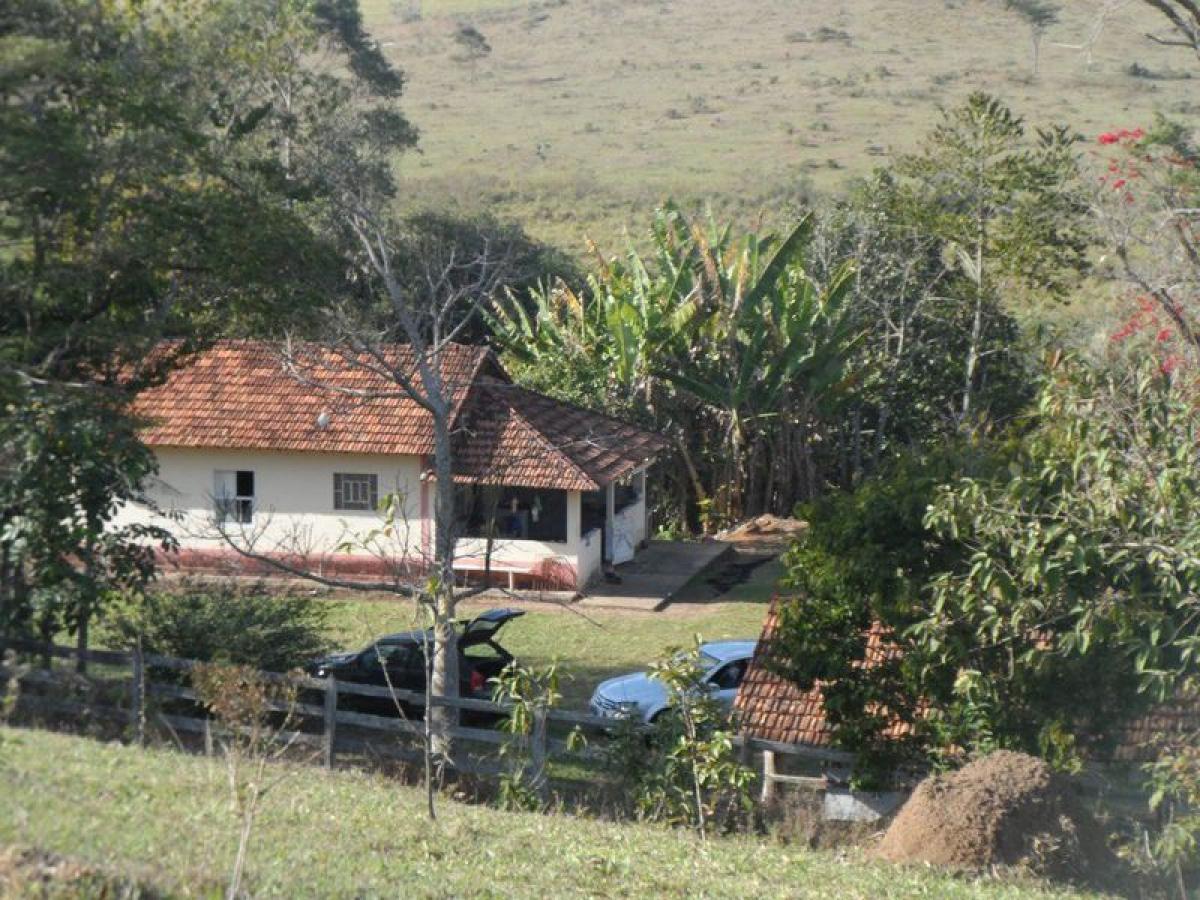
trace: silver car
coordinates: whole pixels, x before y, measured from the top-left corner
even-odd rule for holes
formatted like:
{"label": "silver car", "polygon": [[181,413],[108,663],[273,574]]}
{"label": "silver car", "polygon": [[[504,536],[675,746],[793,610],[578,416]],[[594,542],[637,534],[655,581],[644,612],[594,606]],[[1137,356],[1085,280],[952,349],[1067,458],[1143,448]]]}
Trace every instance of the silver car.
{"label": "silver car", "polygon": [[[590,711],[594,716],[638,720],[650,724],[668,706],[668,690],[663,683],[644,671],[607,679],[597,687],[590,702]],[[704,671],[702,682],[715,700],[727,710],[731,708],[739,686],[753,656],[756,642],[751,640],[729,640],[702,644],[700,648],[700,664]]]}

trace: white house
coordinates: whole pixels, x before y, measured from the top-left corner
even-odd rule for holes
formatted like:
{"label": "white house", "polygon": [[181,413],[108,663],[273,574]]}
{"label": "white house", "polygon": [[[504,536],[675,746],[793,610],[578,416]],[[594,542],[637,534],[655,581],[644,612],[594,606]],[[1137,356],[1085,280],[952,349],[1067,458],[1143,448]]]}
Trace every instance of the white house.
{"label": "white house", "polygon": [[[159,474],[147,491],[147,504],[131,504],[119,513],[122,523],[151,522],[171,529],[180,547],[168,562],[186,570],[259,572],[268,567],[256,555],[342,577],[381,578],[406,568],[419,572],[433,557],[432,417],[378,370],[390,367],[413,374],[416,360],[407,345],[389,346],[383,360],[349,359],[313,346],[294,348],[287,365],[276,348],[258,341],[221,342],[137,398],[136,411],[148,421],[142,438],[158,457]],[[454,567],[469,578],[488,568],[494,579],[516,587],[578,590],[607,563],[627,561],[647,539],[646,469],[666,444],[662,438],[613,418],[564,404],[514,385],[489,349],[453,344],[439,355],[441,375],[454,400],[453,440],[460,534]],[[395,513],[386,520],[380,509],[390,500]]]}

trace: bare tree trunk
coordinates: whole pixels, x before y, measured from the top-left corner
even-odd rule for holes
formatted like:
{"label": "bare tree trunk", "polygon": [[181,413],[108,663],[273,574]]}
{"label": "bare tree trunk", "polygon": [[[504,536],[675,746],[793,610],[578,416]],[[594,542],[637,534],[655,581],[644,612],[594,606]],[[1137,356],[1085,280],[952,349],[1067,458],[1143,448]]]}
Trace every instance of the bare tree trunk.
{"label": "bare tree trunk", "polygon": [[[456,534],[452,453],[448,411],[443,409],[434,412],[436,497],[434,510],[435,526],[435,595],[432,599],[434,611],[434,639],[431,690],[432,697],[458,698],[459,694],[457,635],[455,628],[454,561]],[[426,713],[433,725],[431,751],[443,761],[452,761],[452,737],[449,730],[458,724],[458,708],[432,704]]]}
{"label": "bare tree trunk", "polygon": [[[985,293],[984,264],[983,258],[987,234],[987,224],[984,210],[981,202],[977,210],[977,230],[974,260],[975,301],[969,343],[964,383],[962,406],[962,418],[964,425],[971,411],[972,397],[982,342]],[[982,169],[978,174],[979,183],[982,183]]]}

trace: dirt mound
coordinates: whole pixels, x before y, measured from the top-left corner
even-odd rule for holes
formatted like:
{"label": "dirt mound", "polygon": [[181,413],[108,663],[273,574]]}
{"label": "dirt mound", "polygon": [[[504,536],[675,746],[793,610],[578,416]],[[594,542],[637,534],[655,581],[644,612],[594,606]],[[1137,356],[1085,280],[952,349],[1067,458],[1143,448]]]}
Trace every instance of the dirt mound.
{"label": "dirt mound", "polygon": [[923,862],[961,870],[979,871],[997,867],[1011,867],[1054,878],[1078,881],[1094,879],[1114,863],[1098,825],[1076,800],[1069,787],[1040,760],[1021,753],[998,751],[948,775],[930,777],[921,783],[890,826],[877,850],[880,856],[894,862]]}

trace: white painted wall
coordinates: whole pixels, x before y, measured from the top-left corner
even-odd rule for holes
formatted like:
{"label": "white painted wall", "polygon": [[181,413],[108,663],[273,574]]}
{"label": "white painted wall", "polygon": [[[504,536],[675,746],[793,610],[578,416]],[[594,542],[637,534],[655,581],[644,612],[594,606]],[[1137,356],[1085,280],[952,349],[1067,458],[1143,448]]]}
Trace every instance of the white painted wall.
{"label": "white painted wall", "polygon": [[143,505],[129,505],[118,514],[117,523],[149,522],[172,529],[182,548],[219,550],[226,546],[212,528],[212,500],[217,470],[250,470],[254,472],[256,509],[252,525],[229,524],[231,529],[244,529],[245,539],[255,539],[255,549],[263,552],[296,551],[296,541],[309,545],[312,553],[331,553],[350,537],[363,535],[382,524],[377,511],[334,510],[333,473],[376,474],[380,496],[396,491],[404,498],[402,524],[387,545],[399,555],[419,552],[421,539],[419,460],[414,456],[394,456],[168,448],[156,448],[160,473],[148,486],[148,497],[165,512],[177,514],[180,519],[164,518]]}
{"label": "white painted wall", "polygon": [[645,471],[637,473],[634,477],[639,487],[639,499],[615,514],[614,521],[614,549],[613,553],[614,563],[618,564],[632,560],[647,535],[646,492]]}
{"label": "white painted wall", "polygon": [[[308,553],[316,556],[349,552],[387,559],[422,558],[423,532],[432,540],[433,521],[422,519],[419,459],[415,456],[328,454],[289,452],[156,448],[160,471],[146,491],[161,513],[141,504],[129,504],[118,513],[115,525],[153,524],[170,529],[183,549],[221,552],[229,549],[214,527],[212,513],[216,471],[254,471],[256,509],[252,525],[227,524],[232,537],[262,553]],[[595,564],[580,565],[580,494],[576,490],[567,497],[567,541],[560,543],[508,539],[495,542],[492,552],[493,561],[528,567],[550,559],[576,570],[580,587],[599,564],[599,538],[595,537]],[[333,473],[376,474],[381,498],[390,491],[402,495],[404,512],[392,537],[377,536],[373,551],[338,549],[349,540],[359,545],[367,534],[383,525],[377,511],[334,510]],[[461,539],[455,555],[464,561],[485,556],[486,542],[481,539]],[[432,504],[435,491],[430,484],[427,502]]]}
{"label": "white painted wall", "polygon": [[594,575],[600,571],[602,564],[602,528],[595,528],[582,538],[580,543],[577,569],[579,581],[578,585],[581,589]]}

